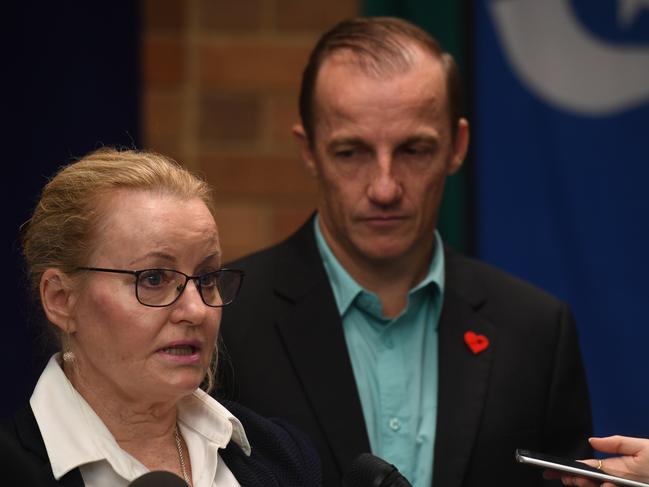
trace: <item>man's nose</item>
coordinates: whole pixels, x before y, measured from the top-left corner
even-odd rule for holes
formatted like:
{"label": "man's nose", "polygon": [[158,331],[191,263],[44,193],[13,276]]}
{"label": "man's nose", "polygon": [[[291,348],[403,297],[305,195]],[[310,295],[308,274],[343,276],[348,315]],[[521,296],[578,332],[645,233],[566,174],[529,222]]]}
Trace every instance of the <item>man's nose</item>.
{"label": "man's nose", "polygon": [[392,158],[389,156],[384,156],[377,161],[375,170],[367,189],[368,198],[374,203],[381,206],[389,206],[394,204],[400,200],[403,194],[403,188],[401,183],[395,176]]}

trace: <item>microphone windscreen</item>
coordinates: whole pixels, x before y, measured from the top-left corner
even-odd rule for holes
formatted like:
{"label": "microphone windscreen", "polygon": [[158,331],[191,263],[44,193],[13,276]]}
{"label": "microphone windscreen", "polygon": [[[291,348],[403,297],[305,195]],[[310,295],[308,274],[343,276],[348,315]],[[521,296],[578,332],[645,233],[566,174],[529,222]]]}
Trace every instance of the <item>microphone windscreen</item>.
{"label": "microphone windscreen", "polygon": [[408,480],[400,474],[397,468],[378,457],[369,453],[363,453],[354,460],[343,479],[343,487],[412,487]]}
{"label": "microphone windscreen", "polygon": [[127,487],[188,487],[187,483],[182,479],[173,473],[166,471],[151,471],[139,477],[130,483]]}

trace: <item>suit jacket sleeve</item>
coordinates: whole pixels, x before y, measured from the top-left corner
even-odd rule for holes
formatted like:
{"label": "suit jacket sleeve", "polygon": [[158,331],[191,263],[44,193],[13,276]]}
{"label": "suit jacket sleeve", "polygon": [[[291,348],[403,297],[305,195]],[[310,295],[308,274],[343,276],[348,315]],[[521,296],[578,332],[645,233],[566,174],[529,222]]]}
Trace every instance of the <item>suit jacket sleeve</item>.
{"label": "suit jacket sleeve", "polygon": [[[434,485],[462,487],[483,485],[498,481],[498,485],[561,485],[543,480],[539,470],[515,463],[514,454],[516,447],[575,458],[585,458],[593,456],[587,439],[591,434],[591,417],[588,393],[575,324],[567,305],[537,288],[486,264],[448,252],[445,303],[440,322],[440,355],[438,413],[434,467]],[[489,347],[477,355],[470,354],[464,342],[463,333],[468,329],[485,336],[490,340]]]}
{"label": "suit jacket sleeve", "polygon": [[546,421],[546,444],[543,449],[559,455],[568,455],[577,458],[585,458],[590,457],[592,452],[585,440],[591,433],[591,420],[588,390],[574,321],[569,309],[565,304],[560,311],[558,339],[554,359],[554,365],[550,388],[548,394]]}

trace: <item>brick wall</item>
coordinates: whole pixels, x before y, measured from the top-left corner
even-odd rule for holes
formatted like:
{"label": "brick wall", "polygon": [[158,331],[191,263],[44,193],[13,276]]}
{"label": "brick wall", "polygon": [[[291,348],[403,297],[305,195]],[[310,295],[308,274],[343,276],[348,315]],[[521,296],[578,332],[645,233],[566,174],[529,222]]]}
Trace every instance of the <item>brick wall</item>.
{"label": "brick wall", "polygon": [[187,166],[204,174],[215,189],[219,227],[226,261],[277,242],[290,234],[311,213],[315,203],[315,184],[304,168],[291,136],[291,126],[298,120],[297,99],[300,77],[309,52],[319,35],[339,20],[358,14],[360,0],[144,0],[142,10],[143,34],[143,130],[145,147],[171,156]]}

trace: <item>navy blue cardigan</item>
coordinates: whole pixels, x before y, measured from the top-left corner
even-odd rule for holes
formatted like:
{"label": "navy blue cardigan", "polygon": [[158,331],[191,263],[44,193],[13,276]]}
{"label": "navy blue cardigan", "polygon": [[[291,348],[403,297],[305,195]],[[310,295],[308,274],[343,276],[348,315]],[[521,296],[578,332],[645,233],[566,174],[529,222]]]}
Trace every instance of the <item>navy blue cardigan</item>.
{"label": "navy blue cardigan", "polygon": [[[263,418],[246,408],[233,402],[221,401],[223,405],[237,417],[243,425],[253,451],[249,457],[232,441],[219,453],[242,487],[317,487],[321,485],[321,470],[319,457],[304,434],[282,421]],[[10,485],[84,487],[79,469],[72,470],[57,482],[53,477],[46,449],[36,420],[29,405],[0,427],[0,483],[4,484],[4,479],[12,481]]]}

